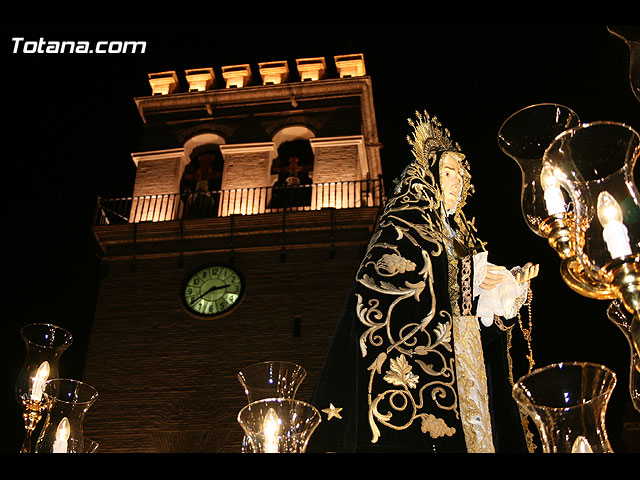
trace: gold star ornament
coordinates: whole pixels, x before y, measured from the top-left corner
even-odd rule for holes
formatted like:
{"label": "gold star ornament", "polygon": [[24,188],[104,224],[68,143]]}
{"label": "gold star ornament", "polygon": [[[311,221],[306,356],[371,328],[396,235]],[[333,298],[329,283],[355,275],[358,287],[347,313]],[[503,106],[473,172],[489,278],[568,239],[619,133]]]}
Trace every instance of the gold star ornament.
{"label": "gold star ornament", "polygon": [[323,412],[327,414],[327,420],[332,420],[330,419],[334,418],[342,419],[340,413],[342,410],[342,408],[336,408],[331,402],[329,408],[323,409]]}

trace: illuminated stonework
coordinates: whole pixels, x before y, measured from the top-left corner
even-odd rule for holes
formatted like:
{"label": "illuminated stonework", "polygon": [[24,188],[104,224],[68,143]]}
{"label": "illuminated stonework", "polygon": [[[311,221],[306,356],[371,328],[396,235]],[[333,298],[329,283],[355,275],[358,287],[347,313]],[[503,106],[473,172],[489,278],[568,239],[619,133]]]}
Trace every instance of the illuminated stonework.
{"label": "illuminated stonework", "polygon": [[222,75],[226,83],[226,88],[240,88],[249,85],[252,77],[251,72],[250,65],[246,64],[241,65],[225,66],[222,67]]}
{"label": "illuminated stonework", "polygon": [[130,222],[135,223],[153,221],[153,222],[173,220],[179,217],[179,198],[165,192],[179,192],[179,177],[174,173],[184,170],[187,160],[184,154],[184,148],[177,148],[168,150],[134,153],[130,155],[136,166],[136,175],[131,210]]}
{"label": "illuminated stonework", "polygon": [[362,54],[355,54],[351,55],[334,56],[334,60],[340,77],[343,78],[363,76],[367,74],[364,65],[364,59]]}
{"label": "illuminated stonework", "polygon": [[[326,78],[326,61],[324,57],[296,58],[296,68],[302,82],[320,80]],[[262,80],[262,85],[276,85],[290,81],[287,61],[259,62],[258,67]],[[366,76],[363,54],[335,55],[334,60],[340,78],[348,78]],[[249,86],[252,80],[252,73],[250,64],[221,66],[222,74],[226,88],[239,88]],[[209,90],[215,82],[215,74],[211,67],[184,70],[189,92],[201,92]],[[149,80],[152,90],[152,95],[167,95],[177,91],[179,83],[175,70],[149,74]]]}
{"label": "illuminated stonework", "polygon": [[286,61],[279,61],[275,62],[264,62],[258,64],[261,76],[263,81],[263,85],[278,84],[285,82],[288,80],[289,71],[288,66]]}
{"label": "illuminated stonework", "polygon": [[149,79],[149,83],[152,89],[152,95],[166,95],[175,92],[178,86],[178,79],[175,71],[167,71],[163,72],[153,73],[148,74]]}
{"label": "illuminated stonework", "polygon": [[297,66],[301,81],[315,81],[325,77],[326,69],[326,60],[322,57],[318,57],[314,58],[305,58],[296,60]]}
{"label": "illuminated stonework", "polygon": [[[166,96],[167,88],[160,90],[164,94],[135,98],[142,119],[151,132],[159,125],[172,125],[183,141],[170,148],[148,149],[133,155],[137,170],[134,188],[133,212],[128,218],[130,222],[155,222],[180,219],[188,205],[181,198],[181,179],[197,143],[218,146],[222,162],[220,169],[220,186],[216,186],[214,216],[219,218],[231,215],[252,215],[279,211],[281,199],[273,202],[273,189],[302,172],[303,184],[298,191],[300,207],[311,210],[356,208],[373,204],[379,196],[378,186],[366,182],[379,180],[381,169],[370,81],[365,74],[363,54],[333,56],[339,78],[328,78],[327,63],[331,57],[308,57],[295,60],[299,75],[290,75],[289,67],[293,60],[261,62],[256,65],[240,64],[220,67],[224,81],[215,87],[214,68],[184,70],[189,92]],[[323,122],[335,122],[344,110],[334,108],[336,103],[341,104],[346,97],[359,105],[361,122],[346,135],[335,135],[335,126],[325,126]],[[280,166],[280,146],[290,142],[306,142],[311,160],[303,165],[295,155],[283,156],[282,163],[294,173],[288,176]],[[164,72],[164,87],[168,86],[167,78],[175,80],[174,72]],[[328,121],[325,111],[341,112]],[[251,72],[261,75],[260,79],[252,84]],[[237,131],[243,131],[243,137],[233,138]],[[289,164],[289,158],[296,158],[296,162]]]}
{"label": "illuminated stonework", "polygon": [[214,73],[212,68],[202,68],[198,69],[190,69],[185,71],[186,79],[189,85],[189,92],[201,91],[205,91],[213,84],[215,77]]}

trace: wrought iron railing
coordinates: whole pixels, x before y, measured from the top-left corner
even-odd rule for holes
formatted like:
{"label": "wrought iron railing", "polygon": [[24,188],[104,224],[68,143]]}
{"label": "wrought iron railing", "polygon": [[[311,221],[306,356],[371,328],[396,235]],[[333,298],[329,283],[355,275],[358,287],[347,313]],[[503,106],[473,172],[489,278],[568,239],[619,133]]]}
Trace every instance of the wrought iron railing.
{"label": "wrought iron railing", "polygon": [[174,220],[219,217],[224,217],[236,214],[248,215],[292,211],[319,210],[323,208],[351,208],[378,207],[383,204],[384,192],[382,179],[366,180],[279,187],[278,186],[216,191],[201,191],[108,199],[98,198],[95,220],[96,225],[167,221]]}

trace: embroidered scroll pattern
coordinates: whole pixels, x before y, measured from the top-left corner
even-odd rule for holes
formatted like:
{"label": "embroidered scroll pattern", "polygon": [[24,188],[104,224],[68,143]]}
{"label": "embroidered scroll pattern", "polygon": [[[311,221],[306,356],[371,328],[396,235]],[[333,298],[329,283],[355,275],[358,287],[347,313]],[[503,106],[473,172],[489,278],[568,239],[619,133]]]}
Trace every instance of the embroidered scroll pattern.
{"label": "embroidered scroll pattern", "polygon": [[[402,430],[419,421],[422,432],[434,438],[453,435],[457,431],[437,415],[437,411],[423,411],[427,399],[441,411],[453,411],[458,417],[458,396],[455,386],[455,376],[452,341],[452,319],[450,313],[436,303],[432,259],[444,254],[444,229],[438,215],[428,214],[439,206],[439,192],[429,170],[411,165],[405,172],[394,197],[388,203],[377,231],[372,238],[356,279],[372,293],[370,297],[357,296],[357,315],[364,328],[359,340],[361,355],[365,358],[373,349],[378,353],[369,365],[369,389],[368,393],[369,417],[373,444],[382,436],[380,425],[397,430]],[[394,318],[393,314],[400,302],[419,301],[429,306],[423,318],[407,322],[405,318]],[[407,255],[397,246],[401,242],[416,255]],[[429,252],[422,249],[429,245]]]}

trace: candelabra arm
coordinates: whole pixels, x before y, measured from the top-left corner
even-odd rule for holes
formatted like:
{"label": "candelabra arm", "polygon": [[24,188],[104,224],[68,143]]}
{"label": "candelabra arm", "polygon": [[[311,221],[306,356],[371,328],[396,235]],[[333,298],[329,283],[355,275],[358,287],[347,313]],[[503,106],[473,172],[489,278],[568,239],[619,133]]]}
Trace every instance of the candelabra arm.
{"label": "candelabra arm", "polygon": [[[635,349],[636,355],[640,356],[640,317],[636,314],[633,319],[631,327],[631,334],[633,345]],[[635,367],[640,373],[640,362],[636,363]]]}
{"label": "candelabra arm", "polygon": [[640,314],[640,254],[635,254],[613,260],[602,268],[602,276],[604,281],[612,285],[612,287],[628,312],[633,314],[633,318],[630,331],[632,341],[636,354],[640,355],[640,319],[638,318]]}
{"label": "candelabra arm", "polygon": [[21,453],[32,453],[32,435],[36,427],[40,421],[46,408],[46,404],[43,402],[31,401],[27,401],[23,413],[23,417],[25,425],[25,435],[21,449]]}
{"label": "candelabra arm", "polygon": [[612,323],[618,327],[624,335],[630,346],[629,392],[633,407],[640,413],[640,356],[637,349],[637,343],[638,325],[640,325],[638,321],[638,315],[631,315],[619,299],[612,301],[607,310],[607,316]]}
{"label": "candelabra arm", "polygon": [[602,269],[601,275],[604,281],[612,285],[627,310],[631,313],[635,314],[640,312],[640,253],[619,258],[612,261],[605,265]]}
{"label": "candelabra arm", "polygon": [[611,286],[595,279],[585,271],[583,264],[578,257],[570,257],[562,260],[560,269],[563,281],[574,291],[585,297],[600,300],[611,300],[617,298],[617,293]]}
{"label": "candelabra arm", "polygon": [[561,213],[549,217],[540,223],[539,230],[547,240],[549,244],[558,255],[563,259],[574,257],[576,253],[576,250],[573,230],[574,226],[573,217],[567,213]]}
{"label": "candelabra arm", "polygon": [[595,278],[586,271],[578,255],[578,251],[575,232],[575,223],[572,213],[560,213],[549,217],[540,223],[539,230],[547,240],[549,244],[561,259],[561,275],[565,283],[573,290],[583,296],[596,299],[617,299],[617,293],[607,284]]}

